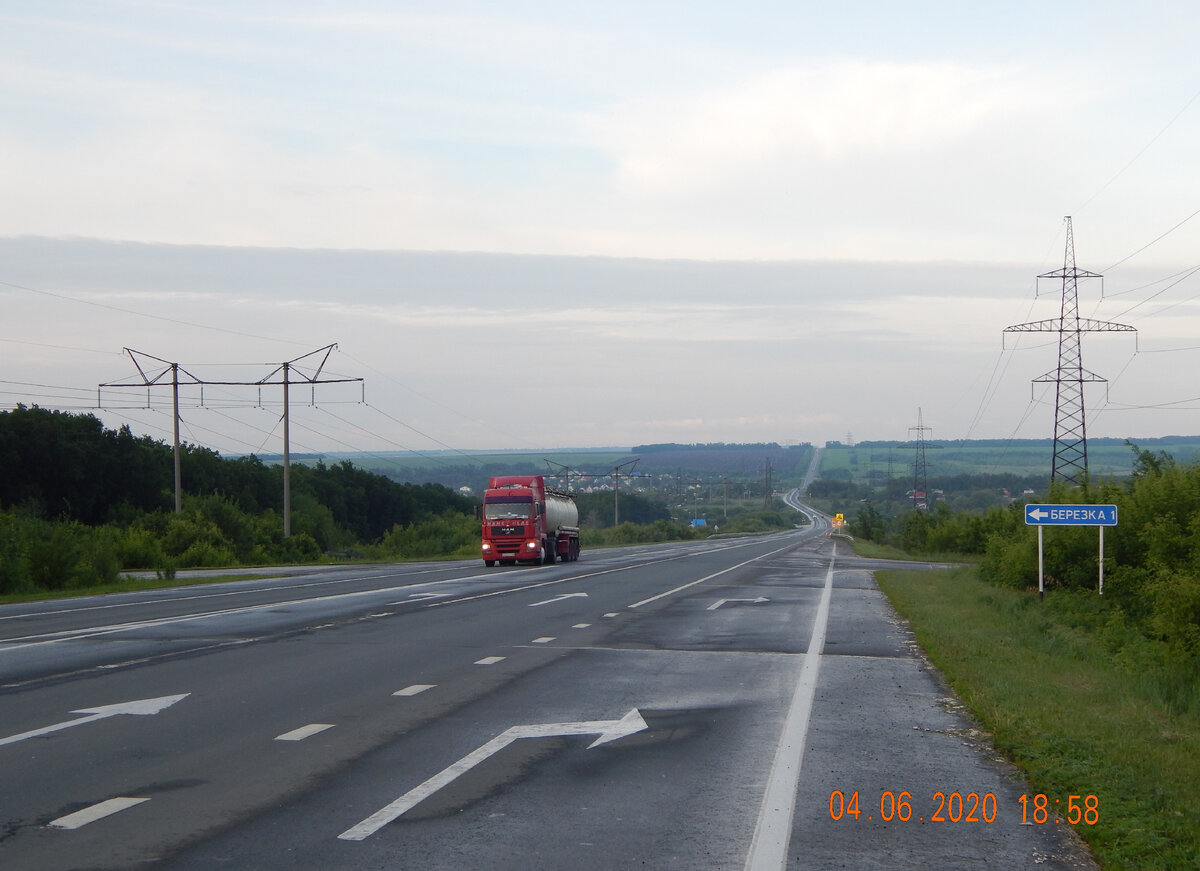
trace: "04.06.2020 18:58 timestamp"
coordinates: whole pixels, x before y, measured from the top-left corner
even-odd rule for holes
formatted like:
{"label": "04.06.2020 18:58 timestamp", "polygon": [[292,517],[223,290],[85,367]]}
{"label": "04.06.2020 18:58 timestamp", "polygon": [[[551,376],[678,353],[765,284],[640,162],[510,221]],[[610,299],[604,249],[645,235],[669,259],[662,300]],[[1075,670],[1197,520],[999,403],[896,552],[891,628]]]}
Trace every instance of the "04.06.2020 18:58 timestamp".
{"label": "04.06.2020 18:58 timestamp", "polygon": [[[830,818],[838,822],[845,819],[874,821],[978,823],[995,823],[999,817],[998,802],[994,793],[934,792],[927,808],[914,810],[912,793],[885,791],[880,794],[877,816],[871,806],[865,806],[858,790],[847,793],[834,789],[829,798]],[[1040,793],[1035,795],[1022,795],[1018,801],[1021,808],[1021,824],[1038,825],[1050,822],[1095,825],[1099,822],[1099,798],[1094,795],[1071,795],[1063,802]]]}

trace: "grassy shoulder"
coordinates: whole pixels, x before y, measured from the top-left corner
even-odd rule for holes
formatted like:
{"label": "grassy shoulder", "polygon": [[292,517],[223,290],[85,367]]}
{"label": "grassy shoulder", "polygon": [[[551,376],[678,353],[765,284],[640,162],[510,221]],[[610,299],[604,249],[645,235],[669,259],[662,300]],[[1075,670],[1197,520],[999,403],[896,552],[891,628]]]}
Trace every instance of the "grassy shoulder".
{"label": "grassy shoulder", "polygon": [[1075,826],[1105,869],[1192,869],[1200,867],[1200,717],[1195,709],[1165,704],[1150,651],[1138,661],[1112,655],[1113,618],[1105,601],[1086,593],[1055,593],[1040,602],[1035,594],[999,588],[980,581],[971,567],[950,570],[877,573],[880,587],[910,624],[928,656],[991,735],[997,749],[1014,762],[1028,778],[1033,792],[1050,796],[1051,824],[1055,798],[1065,809],[1069,796],[1097,796],[1099,822]]}

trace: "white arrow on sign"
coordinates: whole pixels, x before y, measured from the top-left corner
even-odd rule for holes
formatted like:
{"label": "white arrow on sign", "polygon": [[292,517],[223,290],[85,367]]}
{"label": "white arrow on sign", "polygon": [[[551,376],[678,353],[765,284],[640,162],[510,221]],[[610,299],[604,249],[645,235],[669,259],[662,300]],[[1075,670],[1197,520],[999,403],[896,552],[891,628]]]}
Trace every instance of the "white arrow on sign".
{"label": "white arrow on sign", "polygon": [[535,603],[532,603],[528,606],[533,607],[553,603],[576,597],[586,597],[589,595],[585,592],[578,592],[576,593],[572,593],[562,594],[551,599]]}
{"label": "white arrow on sign", "polygon": [[151,716],[187,697],[189,693],[179,695],[169,696],[71,711],[70,713],[87,714],[88,716],[0,739],[0,746],[10,744],[119,715]]}
{"label": "white arrow on sign", "polygon": [[619,719],[523,725],[510,728],[340,835],[341,840],[362,841],[465,773],[519,739],[599,734],[598,738],[589,745],[590,749],[649,728],[636,707]]}
{"label": "white arrow on sign", "polygon": [[1050,513],[1042,510],[1039,508],[1035,508],[1035,509],[1028,511],[1028,516],[1036,520],[1040,520],[1049,517]]}
{"label": "white arrow on sign", "polygon": [[726,603],[735,602],[745,602],[755,604],[769,602],[768,598],[759,596],[753,599],[746,598],[736,599],[720,599],[714,602],[712,605],[708,606],[707,610],[716,610]]}

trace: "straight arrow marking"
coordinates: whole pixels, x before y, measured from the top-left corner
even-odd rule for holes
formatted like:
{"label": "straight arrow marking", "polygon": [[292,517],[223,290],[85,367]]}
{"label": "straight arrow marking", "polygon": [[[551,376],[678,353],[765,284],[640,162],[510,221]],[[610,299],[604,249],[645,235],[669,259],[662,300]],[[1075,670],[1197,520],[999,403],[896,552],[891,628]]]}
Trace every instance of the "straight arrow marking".
{"label": "straight arrow marking", "polygon": [[87,716],[0,739],[0,746],[6,745],[119,715],[151,716],[176,703],[190,694],[176,695],[71,711],[71,713],[87,714]]}
{"label": "straight arrow marking", "polygon": [[599,737],[589,745],[589,749],[647,729],[647,724],[636,707],[619,719],[523,725],[510,728],[338,836],[340,840],[363,841],[462,775],[514,742],[522,738],[553,737],[599,733]]}

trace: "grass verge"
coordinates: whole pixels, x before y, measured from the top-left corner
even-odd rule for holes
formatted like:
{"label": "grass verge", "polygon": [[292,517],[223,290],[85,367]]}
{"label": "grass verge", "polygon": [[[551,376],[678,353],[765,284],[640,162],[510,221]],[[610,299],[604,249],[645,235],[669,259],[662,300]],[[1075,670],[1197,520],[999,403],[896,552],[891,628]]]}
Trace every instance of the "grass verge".
{"label": "grass verge", "polygon": [[1134,665],[1111,655],[1103,633],[1108,605],[1091,595],[1054,594],[1041,603],[1036,595],[994,587],[979,580],[971,567],[950,570],[877,573],[878,583],[898,611],[907,618],[926,653],[993,738],[996,748],[1025,772],[1033,791],[1060,800],[1064,809],[1070,795],[1098,797],[1099,823],[1075,826],[1104,869],[1200,869],[1200,720],[1195,711],[1172,712],[1163,702],[1145,662]]}

